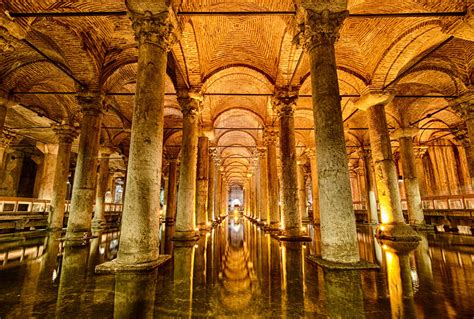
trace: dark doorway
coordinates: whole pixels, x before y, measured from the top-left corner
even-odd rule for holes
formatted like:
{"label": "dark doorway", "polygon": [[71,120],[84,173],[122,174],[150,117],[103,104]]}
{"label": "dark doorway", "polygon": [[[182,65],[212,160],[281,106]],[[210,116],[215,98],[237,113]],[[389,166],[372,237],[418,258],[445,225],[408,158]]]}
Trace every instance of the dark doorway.
{"label": "dark doorway", "polygon": [[34,188],[35,184],[37,169],[37,164],[32,160],[30,156],[25,156],[23,159],[23,163],[19,182],[17,194],[18,197],[26,197],[30,198],[33,197]]}

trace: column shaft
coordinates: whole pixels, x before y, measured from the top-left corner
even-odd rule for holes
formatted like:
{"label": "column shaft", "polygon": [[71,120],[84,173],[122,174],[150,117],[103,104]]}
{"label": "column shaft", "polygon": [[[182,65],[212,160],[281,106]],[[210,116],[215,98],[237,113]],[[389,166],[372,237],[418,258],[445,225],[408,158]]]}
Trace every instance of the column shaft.
{"label": "column shaft", "polygon": [[313,221],[316,225],[320,225],[320,216],[319,195],[318,180],[317,163],[315,154],[311,154],[313,155],[309,156],[311,169],[311,179],[312,201],[313,217]]}
{"label": "column shaft", "polygon": [[368,222],[372,224],[378,224],[379,220],[378,215],[376,196],[375,184],[370,163],[369,156],[366,151],[362,151],[362,160],[364,165],[364,169],[366,188],[366,198],[368,214]]}
{"label": "column shaft", "polygon": [[[210,221],[214,221],[215,219],[215,209],[214,204],[215,190],[216,182],[215,165],[214,161],[213,156],[209,156],[209,164],[208,162],[209,167],[208,188],[208,220]],[[214,154],[215,148],[211,151],[213,155]]]}
{"label": "column shaft", "polygon": [[198,143],[198,107],[197,102],[190,98],[181,98],[180,103],[182,107],[183,115],[183,135],[181,153],[181,161],[177,205],[176,228],[174,239],[191,240],[196,239],[195,226],[196,198],[197,153]]}
{"label": "column shaft", "polygon": [[208,199],[209,177],[209,139],[204,136],[200,136],[198,142],[198,149],[197,172],[197,187],[196,192],[197,198],[196,202],[197,224],[200,229],[207,228],[208,216]]}
{"label": "column shaft", "polygon": [[96,229],[101,229],[105,228],[106,224],[105,211],[105,195],[107,191],[108,182],[109,174],[109,162],[110,156],[112,152],[108,150],[104,150],[100,152],[99,171],[97,182],[97,186],[95,208],[93,222],[93,227]]}
{"label": "column shaft", "polygon": [[83,116],[81,124],[79,146],[72,196],[67,229],[67,240],[77,240],[82,241],[85,236],[89,236],[91,231],[91,224],[93,207],[96,193],[96,186],[97,158],[99,146],[99,140],[102,118],[102,100],[100,96],[94,95],[77,97],[82,108]]}
{"label": "column shaft", "polygon": [[335,13],[326,11],[318,13],[307,9],[306,44],[310,57],[313,100],[313,109],[315,129],[320,213],[322,258],[329,261],[346,263],[359,261],[359,257],[355,224],[355,219],[351,194],[349,175],[341,108],[334,45],[338,36],[339,29],[348,12],[341,12]]}
{"label": "column shaft", "polygon": [[[269,219],[270,227],[274,229],[278,229],[280,222],[279,197],[279,186],[277,166],[277,157],[275,141],[275,136],[270,136],[267,140],[267,146],[268,154],[267,158],[268,176],[268,183],[269,205]],[[269,134],[275,134],[273,131]]]}
{"label": "column shaft", "polygon": [[399,139],[400,147],[400,153],[402,164],[404,183],[407,197],[408,213],[409,224],[424,224],[424,217],[420,192],[418,180],[416,172],[416,166],[414,154],[412,136],[407,137],[402,137]]}
{"label": "column shaft", "polygon": [[161,187],[161,177],[163,145],[164,102],[167,57],[171,28],[167,12],[163,12],[153,15],[148,11],[143,14],[131,11],[132,24],[138,44],[138,59],[136,91],[132,125],[131,140],[128,161],[122,218],[120,245],[115,267],[124,270],[138,266],[146,269],[158,266],[159,250],[159,230],[160,224],[159,217],[160,207],[159,198]]}
{"label": "column shaft", "polygon": [[70,163],[71,146],[74,139],[77,134],[74,128],[69,126],[61,126],[53,128],[58,136],[59,143],[56,164],[54,175],[53,190],[50,207],[50,210],[48,218],[48,227],[52,230],[58,230],[63,228],[63,224],[65,208],[65,204],[67,189],[67,185],[69,173]]}
{"label": "column shaft", "polygon": [[216,219],[220,218],[221,214],[221,210],[222,190],[222,174],[218,166],[217,176],[216,181],[216,195],[214,198],[214,203],[215,215]]}
{"label": "column shaft", "polygon": [[380,104],[369,107],[367,111],[367,115],[369,130],[371,150],[375,168],[378,196],[381,212],[382,223],[389,224],[404,223],[404,218],[402,212],[400,195],[398,187],[398,177],[392,155],[390,140],[385,116],[384,105]]}
{"label": "column shaft", "polygon": [[176,213],[177,199],[177,159],[173,159],[169,161],[168,187],[168,192],[166,206],[166,224],[170,225],[174,224],[175,220]]}
{"label": "column shaft", "polygon": [[259,162],[260,186],[260,192],[261,196],[259,197],[260,203],[260,219],[262,223],[267,223],[270,219],[269,207],[268,198],[268,168],[267,149],[262,147],[259,151],[260,158]]}
{"label": "column shaft", "polygon": [[298,205],[299,209],[298,209],[301,216],[301,220],[307,222],[308,220],[308,216],[306,208],[306,204],[307,200],[306,195],[306,189],[304,167],[304,163],[298,163],[297,170],[298,199]]}

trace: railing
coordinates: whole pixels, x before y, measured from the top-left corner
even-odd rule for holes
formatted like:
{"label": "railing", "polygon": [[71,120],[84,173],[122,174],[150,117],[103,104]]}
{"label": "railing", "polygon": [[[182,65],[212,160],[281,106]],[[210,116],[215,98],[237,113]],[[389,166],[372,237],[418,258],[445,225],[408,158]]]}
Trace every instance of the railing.
{"label": "railing", "polygon": [[[0,197],[0,229],[22,229],[30,227],[47,227],[47,220],[50,209],[50,201],[41,199],[31,198],[5,197]],[[119,221],[122,210],[122,204],[109,203],[105,203],[105,218],[115,222]],[[67,218],[71,205],[70,201],[65,201],[65,217]]]}

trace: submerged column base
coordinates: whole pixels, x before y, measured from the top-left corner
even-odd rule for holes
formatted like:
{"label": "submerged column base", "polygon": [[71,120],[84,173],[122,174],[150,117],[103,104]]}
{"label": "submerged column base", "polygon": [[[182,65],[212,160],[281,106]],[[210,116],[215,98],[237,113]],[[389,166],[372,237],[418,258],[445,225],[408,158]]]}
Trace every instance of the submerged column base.
{"label": "submerged column base", "polygon": [[396,241],[407,242],[417,242],[421,240],[421,238],[416,232],[413,228],[404,223],[400,223],[396,224],[382,224],[377,226],[376,233],[376,238],[381,239]]}
{"label": "submerged column base", "polygon": [[145,272],[150,271],[162,265],[172,258],[170,255],[159,255],[158,259],[152,261],[141,263],[129,263],[121,262],[119,258],[113,260],[96,266],[95,269],[95,273],[98,274],[119,273],[124,272]]}
{"label": "submerged column base", "polygon": [[306,257],[308,261],[319,266],[323,268],[331,269],[346,270],[358,269],[363,270],[376,270],[381,268],[376,264],[365,261],[362,261],[350,263],[345,263],[329,261],[322,258],[318,256],[311,255]]}
{"label": "submerged column base", "polygon": [[196,241],[199,237],[199,233],[193,230],[191,231],[180,231],[176,230],[174,235],[172,239],[172,241]]}
{"label": "submerged column base", "polygon": [[107,221],[104,219],[93,219],[92,222],[92,229],[95,230],[101,230],[105,229],[107,225]]}
{"label": "submerged column base", "polygon": [[85,230],[81,230],[67,231],[65,235],[64,241],[66,246],[81,246],[87,244],[90,239],[92,238],[92,234],[90,230],[88,229],[83,229]]}

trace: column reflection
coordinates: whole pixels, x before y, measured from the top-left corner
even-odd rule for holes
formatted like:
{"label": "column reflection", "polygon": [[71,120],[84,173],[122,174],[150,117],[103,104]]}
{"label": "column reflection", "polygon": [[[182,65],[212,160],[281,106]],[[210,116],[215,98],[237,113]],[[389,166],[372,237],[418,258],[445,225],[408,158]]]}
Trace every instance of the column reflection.
{"label": "column reflection", "polygon": [[286,317],[304,316],[304,274],[303,265],[304,263],[303,258],[302,243],[285,242],[281,247],[281,261],[283,273],[282,280],[282,294],[281,298],[282,302],[282,312]]}
{"label": "column reflection", "polygon": [[119,273],[115,275],[115,286],[114,309],[114,318],[153,318],[155,299],[155,294],[157,279],[157,270],[149,273]]}
{"label": "column reflection", "polygon": [[81,305],[82,303],[80,297],[85,293],[85,285],[89,252],[89,245],[83,246],[66,246],[64,249],[60,274],[60,278],[56,308],[56,315],[60,318],[66,317],[66,318],[78,316],[77,314],[81,313]]}
{"label": "column reflection", "polygon": [[195,242],[175,242],[173,250],[173,295],[174,305],[172,308],[175,316],[184,317],[191,317],[193,309],[192,310],[193,292],[194,270]]}
{"label": "column reflection", "polygon": [[405,245],[401,243],[390,243],[390,242],[383,245],[385,256],[390,299],[391,310],[392,318],[416,318],[416,311],[413,297],[414,295],[411,270],[410,266],[409,253],[411,251],[415,248],[418,243]]}

